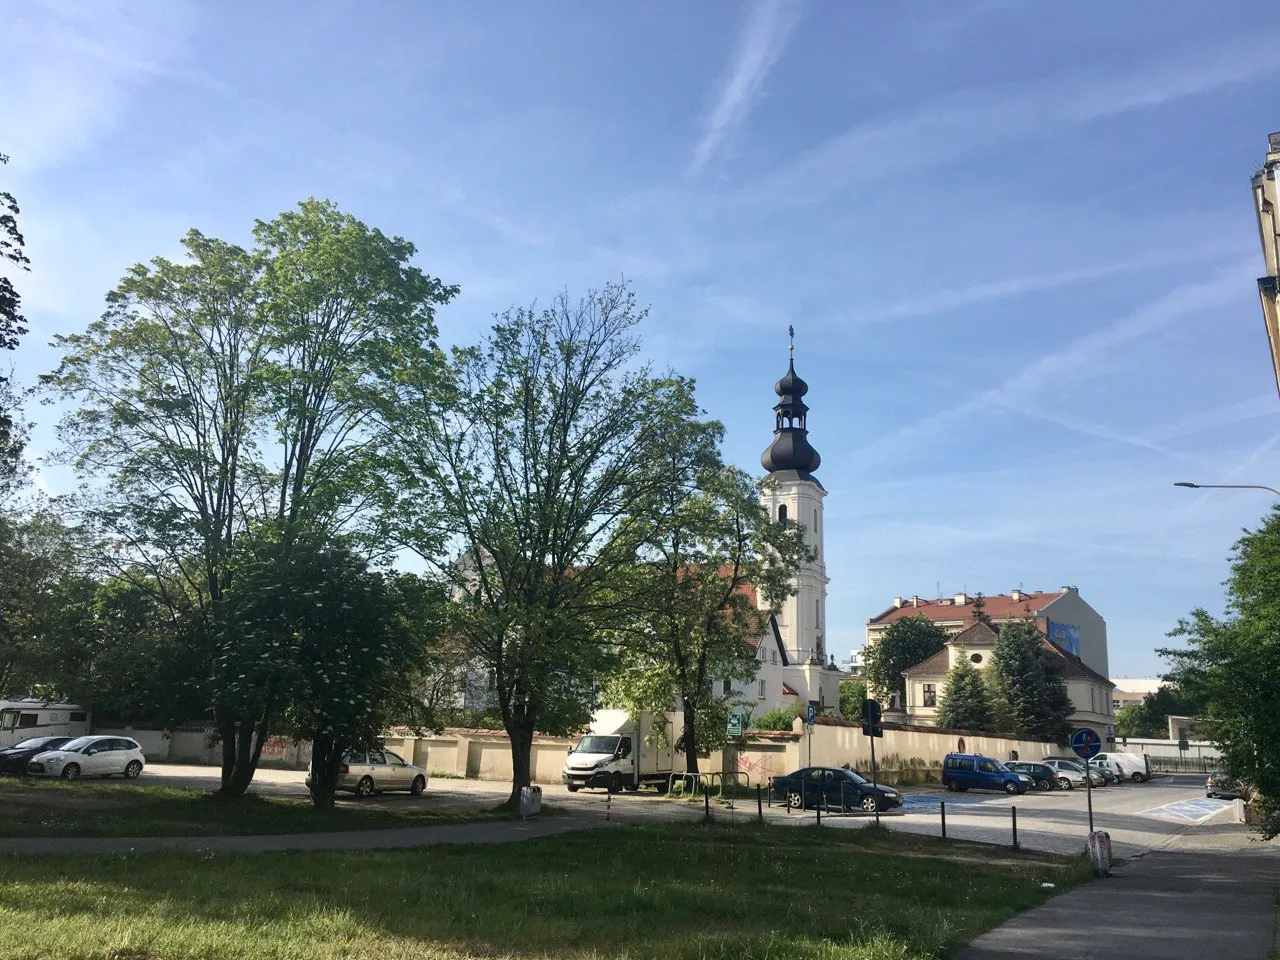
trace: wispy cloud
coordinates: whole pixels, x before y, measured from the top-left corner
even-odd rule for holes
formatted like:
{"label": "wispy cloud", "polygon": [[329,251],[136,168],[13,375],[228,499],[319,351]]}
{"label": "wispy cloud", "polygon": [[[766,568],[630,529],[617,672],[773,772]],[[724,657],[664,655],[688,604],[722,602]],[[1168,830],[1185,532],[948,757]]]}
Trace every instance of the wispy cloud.
{"label": "wispy cloud", "polygon": [[692,175],[701,171],[731,132],[745,121],[762,92],[766,78],[783,50],[799,16],[799,5],[793,0],[756,0],[738,41],[730,71],[720,91],[714,108],[707,118],[702,136],[695,148],[688,172]]}
{"label": "wispy cloud", "polygon": [[1241,56],[1259,42],[1273,46],[1280,42],[1280,34],[1272,30],[1249,39],[1239,38],[1206,50],[1175,50],[1123,74],[1097,70],[1058,76],[1041,82],[1010,87],[972,89],[854,125],[844,133],[812,149],[740,195],[740,201],[815,201],[849,184],[925,168],[1000,149],[1011,142],[1042,137],[1051,142],[1069,128],[1098,119],[1147,109],[1280,72],[1280,59]]}
{"label": "wispy cloud", "polygon": [[957,405],[929,416],[876,440],[857,454],[862,461],[888,456],[921,438],[933,435],[954,423],[980,413],[1007,410],[1019,411],[1045,384],[1060,383],[1071,374],[1086,369],[1103,356],[1138,338],[1149,335],[1185,317],[1229,303],[1238,298],[1241,287],[1255,271],[1255,265],[1250,261],[1221,272],[1211,280],[1177,288],[1111,325],[1077,338],[1059,351],[1034,359],[1019,371],[998,384],[973,396]]}

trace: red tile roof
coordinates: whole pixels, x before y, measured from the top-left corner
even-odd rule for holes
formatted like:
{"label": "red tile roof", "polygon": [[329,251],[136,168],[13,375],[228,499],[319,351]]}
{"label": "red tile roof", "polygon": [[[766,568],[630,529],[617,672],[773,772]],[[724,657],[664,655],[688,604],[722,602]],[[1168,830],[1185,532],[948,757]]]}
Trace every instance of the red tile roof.
{"label": "red tile roof", "polygon": [[[965,604],[957,604],[953,597],[931,600],[919,599],[916,606],[912,600],[905,600],[902,606],[897,608],[891,607],[879,615],[870,619],[868,624],[888,624],[913,616],[922,616],[935,622],[949,622],[972,620],[974,596],[968,596]],[[1016,601],[1013,596],[1000,594],[983,597],[985,614],[997,621],[1036,615],[1063,594],[1057,591],[1022,593]]]}

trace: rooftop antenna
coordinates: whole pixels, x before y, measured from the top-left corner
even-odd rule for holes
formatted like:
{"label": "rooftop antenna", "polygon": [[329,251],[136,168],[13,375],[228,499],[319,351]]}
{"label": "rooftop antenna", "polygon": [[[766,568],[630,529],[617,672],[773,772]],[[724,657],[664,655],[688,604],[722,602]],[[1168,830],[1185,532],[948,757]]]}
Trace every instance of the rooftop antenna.
{"label": "rooftop antenna", "polygon": [[940,581],[936,581],[936,591],[937,591],[936,595],[939,600],[942,597],[940,585]]}

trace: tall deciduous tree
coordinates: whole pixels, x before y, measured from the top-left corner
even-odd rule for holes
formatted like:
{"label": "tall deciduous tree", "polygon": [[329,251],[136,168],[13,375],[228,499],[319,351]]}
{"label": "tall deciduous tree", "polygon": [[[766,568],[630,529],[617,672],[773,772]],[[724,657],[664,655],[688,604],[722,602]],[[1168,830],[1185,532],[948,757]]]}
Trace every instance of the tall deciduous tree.
{"label": "tall deciduous tree", "polygon": [[1203,706],[1198,717],[1222,751],[1223,767],[1231,775],[1256,788],[1262,817],[1259,829],[1267,840],[1280,834],[1280,580],[1280,509],[1274,509],[1256,530],[1247,531],[1235,545],[1228,579],[1226,616],[1217,618],[1198,608],[1169,634],[1187,644],[1184,648],[1159,651],[1173,665],[1170,676],[1184,696]]}
{"label": "tall deciduous tree", "polygon": [[[619,588],[634,611],[619,636],[623,662],[608,690],[614,702],[632,709],[665,711],[678,703],[685,719],[678,744],[684,751],[688,771],[698,771],[698,752],[725,743],[727,715],[733,705],[732,685],[754,684],[758,669],[753,640],[759,642],[771,613],[792,593],[792,578],[800,562],[812,555],[802,526],[771,521],[751,477],[723,462],[718,451],[724,429],[717,423],[699,423],[688,409],[663,432],[651,463],[650,495],[636,505],[619,532],[626,542],[644,544]],[[763,601],[763,610],[753,602],[753,595]]]}
{"label": "tall deciduous tree", "polygon": [[840,702],[841,712],[844,718],[848,719],[861,718],[863,705],[868,695],[867,682],[862,679],[846,679],[840,681]]}
{"label": "tall deciduous tree", "polygon": [[939,707],[937,724],[941,727],[987,732],[992,730],[992,717],[989,699],[980,673],[974,666],[965,650],[956,650],[956,662],[947,674],[945,692]]}
{"label": "tall deciduous tree", "polygon": [[875,696],[887,699],[891,694],[896,693],[900,704],[905,704],[905,681],[902,672],[934,655],[944,648],[947,635],[943,628],[924,616],[911,616],[892,623],[876,643],[868,645],[865,656],[868,686]]}
{"label": "tall deciduous tree", "polygon": [[1046,649],[1043,637],[1030,622],[1020,621],[1002,625],[992,653],[992,662],[988,669],[994,671],[1000,693],[1008,705],[1015,733],[1024,738],[1060,743],[1065,742],[1069,733],[1067,719],[1074,709],[1067,692],[1061,660]]}
{"label": "tall deciduous tree", "polygon": [[[25,251],[25,239],[18,226],[19,208],[13,195],[5,190],[0,190],[0,265],[6,268],[0,275],[0,350],[9,351],[16,349],[20,337],[27,332],[26,321],[21,309],[21,299],[8,274],[8,269],[28,270],[30,261]],[[0,496],[6,495],[17,473],[26,436],[12,380],[7,371],[0,369]],[[0,166],[9,163],[9,156],[0,153]]]}
{"label": "tall deciduous tree", "polygon": [[210,681],[205,690],[223,745],[223,793],[239,796],[251,781],[263,743],[284,710],[269,687],[247,696],[236,642],[242,633],[220,617],[222,599],[231,585],[234,540],[256,524],[273,524],[287,540],[302,525],[329,533],[365,529],[368,512],[385,493],[370,453],[391,370],[415,367],[422,383],[432,376],[420,368],[436,366],[434,310],[457,292],[409,264],[414,246],[370,228],[326,202],[307,200],[296,210],[255,226],[256,249],[250,251],[192,232],[185,238],[186,263],[158,259],[132,268],[108,299],[108,310],[86,333],[57,339],[65,354],[57,371],[44,379],[47,387],[80,404],[61,424],[66,447],[80,471],[101,483],[87,513],[115,549],[101,559],[141,578],[197,631]]}
{"label": "tall deciduous tree", "polygon": [[[636,544],[616,535],[620,523],[644,497],[653,448],[669,421],[668,410],[683,408],[683,382],[654,378],[646,368],[635,368],[638,344],[633,331],[642,317],[627,286],[609,286],[575,303],[562,293],[546,310],[516,309],[499,317],[482,345],[454,352],[451,394],[441,398],[437,381],[410,369],[397,373],[398,394],[390,410],[387,455],[398,474],[400,531],[404,541],[451,580],[457,611],[452,628],[494,678],[496,703],[510,739],[514,772],[510,805],[531,780],[531,747],[535,730],[566,734],[587,722],[595,701],[595,680],[605,653],[599,634],[620,616],[614,588],[620,571],[634,560]],[[439,551],[441,535],[462,559],[453,562]]]}

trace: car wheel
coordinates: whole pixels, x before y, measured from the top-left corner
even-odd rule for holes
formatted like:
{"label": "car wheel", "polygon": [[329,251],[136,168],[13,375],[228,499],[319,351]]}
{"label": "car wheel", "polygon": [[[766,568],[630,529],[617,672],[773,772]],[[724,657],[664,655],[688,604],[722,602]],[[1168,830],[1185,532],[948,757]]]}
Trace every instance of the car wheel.
{"label": "car wheel", "polygon": [[1147,779],[1145,774],[1138,773],[1134,772],[1130,777],[1131,781],[1135,783],[1143,783]]}
{"label": "car wheel", "polygon": [[1065,776],[1059,778],[1059,785],[1061,790],[1072,790],[1074,785],[1071,780]]}
{"label": "car wheel", "polygon": [[628,781],[625,785],[625,789],[629,792],[638,792],[640,788],[640,784],[636,782],[632,781]]}
{"label": "car wheel", "polygon": [[794,809],[799,809],[802,805],[802,797],[799,791],[789,791],[787,794],[787,807]]}
{"label": "car wheel", "polygon": [[133,779],[139,777],[143,769],[143,764],[139,761],[135,760],[128,763],[124,771],[125,778]]}
{"label": "car wheel", "polygon": [[944,785],[948,791],[953,792],[959,792],[959,785],[954,781],[949,780],[944,782]]}
{"label": "car wheel", "polygon": [[62,779],[73,780],[79,779],[81,771],[79,765],[72,763],[63,767],[61,774]]}
{"label": "car wheel", "polygon": [[1050,789],[1050,784],[1048,780],[1037,780],[1035,783],[1035,789],[1042,791],[1046,791]]}
{"label": "car wheel", "polygon": [[409,791],[411,795],[416,796],[422,795],[426,788],[426,780],[424,776],[419,775],[414,778],[411,784]]}
{"label": "car wheel", "polygon": [[577,792],[580,788],[579,784],[571,783],[565,784],[569,793]]}
{"label": "car wheel", "polygon": [[365,776],[358,781],[355,792],[358,797],[365,798],[369,797],[374,791],[374,783],[371,777]]}
{"label": "car wheel", "polygon": [[1004,788],[1006,793],[1012,795],[1021,792],[1017,783],[1010,781],[1004,782]]}
{"label": "car wheel", "polygon": [[860,808],[865,812],[876,812],[879,807],[878,799],[872,795],[865,795],[861,800],[859,804]]}

